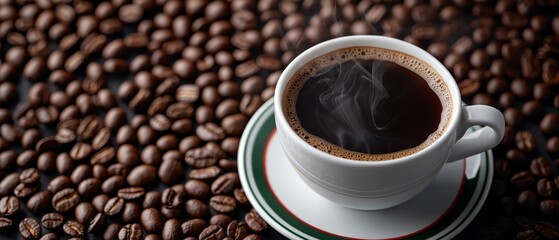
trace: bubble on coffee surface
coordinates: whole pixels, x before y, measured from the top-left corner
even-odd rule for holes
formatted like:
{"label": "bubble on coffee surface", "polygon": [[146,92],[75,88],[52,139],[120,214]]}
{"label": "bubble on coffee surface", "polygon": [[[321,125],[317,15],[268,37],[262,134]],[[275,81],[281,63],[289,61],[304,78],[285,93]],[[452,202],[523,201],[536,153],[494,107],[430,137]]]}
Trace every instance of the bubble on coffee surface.
{"label": "bubble on coffee surface", "polygon": [[[283,110],[291,126],[298,135],[311,145],[320,150],[336,156],[354,160],[375,161],[394,159],[409,155],[418,152],[431,144],[442,135],[448,124],[452,110],[450,93],[440,76],[433,68],[424,62],[412,56],[399,52],[380,48],[366,47],[353,47],[335,51],[321,56],[312,60],[296,72],[288,83],[282,100],[284,106]],[[366,153],[362,151],[353,151],[347,149],[354,149],[356,144],[362,144],[366,152],[370,152],[370,140],[376,138],[389,143],[390,139],[382,139],[390,136],[376,136],[366,129],[379,130],[389,127],[394,123],[383,114],[381,103],[388,98],[388,94],[382,83],[386,68],[378,66],[383,61],[394,63],[409,70],[423,78],[440,100],[442,107],[439,125],[423,142],[410,148],[387,153]],[[324,120],[316,123],[319,128],[336,134],[338,145],[332,143],[310,133],[302,127],[297,115],[296,106],[300,90],[308,79],[320,77],[318,81],[327,81],[329,90],[320,94],[319,99],[324,108],[331,109],[328,118],[315,117]],[[349,71],[341,72],[342,68],[329,71],[349,61],[354,62]],[[370,70],[359,64],[358,60],[384,60],[382,61],[373,61]],[[356,78],[367,82],[366,88],[352,83]],[[363,105],[363,99],[367,100],[368,108],[356,109]],[[332,72],[339,72],[339,76],[321,76]],[[366,122],[360,121],[365,117],[368,121]],[[335,118],[335,122],[327,121]],[[339,123],[345,125],[340,128]],[[364,117],[362,110],[366,112]]]}

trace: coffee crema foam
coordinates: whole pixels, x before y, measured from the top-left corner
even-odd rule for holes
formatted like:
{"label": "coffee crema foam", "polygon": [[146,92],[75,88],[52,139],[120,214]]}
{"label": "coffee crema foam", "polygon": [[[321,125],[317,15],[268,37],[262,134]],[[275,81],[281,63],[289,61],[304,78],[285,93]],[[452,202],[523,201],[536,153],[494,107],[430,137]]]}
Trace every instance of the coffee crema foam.
{"label": "coffee crema foam", "polygon": [[[419,59],[407,54],[397,51],[374,47],[352,47],[334,51],[315,58],[297,70],[287,84],[282,99],[283,111],[290,126],[299,137],[314,147],[322,151],[338,157],[352,160],[365,161],[379,161],[395,159],[414,154],[424,149],[436,141],[444,132],[448,126],[452,115],[452,101],[450,92],[441,77],[431,66]],[[306,131],[300,124],[296,111],[296,104],[299,93],[304,84],[320,70],[338,64],[354,59],[369,60],[382,60],[392,62],[397,64],[412,71],[425,79],[429,86],[441,101],[442,109],[440,122],[436,131],[430,134],[428,138],[422,143],[415,147],[389,153],[377,154],[372,154],[352,151],[331,143]]]}

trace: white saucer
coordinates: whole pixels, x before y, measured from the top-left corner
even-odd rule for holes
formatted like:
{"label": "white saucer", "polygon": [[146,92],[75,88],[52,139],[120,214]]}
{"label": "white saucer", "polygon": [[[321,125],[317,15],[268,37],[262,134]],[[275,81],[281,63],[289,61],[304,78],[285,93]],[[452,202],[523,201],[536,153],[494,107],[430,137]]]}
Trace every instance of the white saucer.
{"label": "white saucer", "polygon": [[491,150],[486,152],[445,165],[435,180],[421,193],[410,201],[389,209],[370,211],[355,210],[339,206],[322,197],[309,188],[296,173],[282,151],[279,140],[276,135],[272,99],[261,107],[250,120],[241,139],[238,158],[241,181],[247,196],[254,208],[268,224],[289,239],[450,239],[464,229],[473,219],[481,208],[488,194],[493,174],[493,163]]}

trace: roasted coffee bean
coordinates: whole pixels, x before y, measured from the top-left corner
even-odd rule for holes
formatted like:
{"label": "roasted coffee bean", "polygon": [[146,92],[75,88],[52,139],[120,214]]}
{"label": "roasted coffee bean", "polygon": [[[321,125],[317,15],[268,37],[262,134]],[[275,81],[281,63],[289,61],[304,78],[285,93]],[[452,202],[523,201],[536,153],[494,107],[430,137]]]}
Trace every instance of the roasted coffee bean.
{"label": "roasted coffee bean", "polygon": [[214,165],[217,161],[217,160],[221,158],[226,157],[226,155],[220,148],[212,147],[208,147],[211,145],[205,145],[207,146],[192,149],[187,151],[185,155],[185,162],[189,165],[198,168],[208,167]]}
{"label": "roasted coffee bean", "polygon": [[[98,189],[96,183],[94,184],[96,190],[95,193],[97,193],[101,188],[102,181],[108,178],[109,176],[109,174],[107,168],[102,165],[98,164],[95,164],[93,167],[93,177],[96,178],[96,179],[98,183]],[[78,190],[78,192],[81,194],[87,194],[86,191],[81,191],[82,188],[79,185]],[[84,184],[79,184],[82,185]]]}
{"label": "roasted coffee bean", "polygon": [[220,119],[224,119],[223,118],[232,114],[238,113],[240,108],[239,109],[240,104],[238,100],[234,99],[226,99],[217,106],[215,112],[215,116]]}
{"label": "roasted coffee bean", "polygon": [[543,178],[543,179],[538,180],[537,185],[537,191],[540,196],[545,197],[553,197],[557,195],[558,190],[554,182],[548,179]]}
{"label": "roasted coffee bean", "polygon": [[65,212],[73,208],[79,203],[80,199],[78,193],[72,188],[67,188],[62,190],[61,190],[54,195],[52,199],[52,205],[55,210],[59,212]]}
{"label": "roasted coffee bean", "polygon": [[240,183],[239,177],[237,173],[231,172],[232,173],[227,173],[220,176],[212,183],[211,188],[212,193],[217,195],[231,192],[234,188],[241,184]]}
{"label": "roasted coffee bean", "polygon": [[77,132],[80,137],[85,140],[89,140],[93,138],[101,128],[102,127],[102,123],[99,117],[91,115],[90,115],[86,117],[80,122],[78,129],[77,127]]}
{"label": "roasted coffee bean", "polygon": [[114,107],[107,112],[105,116],[104,123],[105,126],[114,131],[115,131],[126,123],[126,115],[125,110],[119,107]]}
{"label": "roasted coffee bean", "polygon": [[111,165],[107,168],[109,175],[113,175],[126,176],[129,172],[129,170],[127,166],[123,164],[119,163],[116,163]]}
{"label": "roasted coffee bean", "polygon": [[211,196],[209,204],[212,209],[217,212],[223,213],[227,213],[231,212],[236,209],[236,200],[232,197],[225,195],[216,195],[212,197]]}
{"label": "roasted coffee bean", "polygon": [[220,159],[218,163],[217,163],[219,167],[225,171],[229,172],[230,171],[236,171],[237,169],[237,162],[236,160],[226,159]]}
{"label": "roasted coffee bean", "polygon": [[41,219],[41,225],[45,228],[50,229],[54,229],[58,228],[62,226],[65,220],[64,216],[58,213],[47,213],[49,214],[45,214]]}
{"label": "roasted coffee bean", "polygon": [[128,102],[132,100],[138,92],[138,87],[131,81],[123,81],[125,82],[121,83],[117,91],[117,97],[121,100],[125,102]]}
{"label": "roasted coffee bean", "polygon": [[205,105],[201,106],[196,109],[195,116],[197,123],[202,124],[212,121],[213,121],[214,117],[213,109],[212,109],[208,106]]}
{"label": "roasted coffee bean", "polygon": [[118,233],[118,239],[125,240],[137,240],[141,239],[143,234],[142,229],[142,227],[138,224],[134,223],[132,224],[128,224],[122,227]]}
{"label": "roasted coffee bean", "polygon": [[29,168],[22,171],[19,176],[19,181],[22,183],[30,185],[37,183],[39,181],[40,175],[37,169],[35,168]]}
{"label": "roasted coffee bean", "polygon": [[102,192],[107,194],[111,194],[117,192],[118,190],[126,185],[126,181],[124,177],[119,175],[115,175],[108,178],[102,183],[101,188]]}
{"label": "roasted coffee bean", "polygon": [[180,218],[182,213],[183,214],[184,214],[182,210],[178,208],[161,208],[161,214],[167,219],[176,218]]}
{"label": "roasted coffee bean", "polygon": [[137,148],[133,145],[129,144],[125,144],[118,147],[116,155],[118,162],[126,166],[131,167],[136,166],[140,161],[140,157]]}
{"label": "roasted coffee bean", "polygon": [[212,179],[220,174],[221,170],[219,167],[215,166],[211,166],[197,169],[193,169],[190,171],[188,176],[193,179],[204,180]]}
{"label": "roasted coffee bean", "polygon": [[0,127],[0,133],[4,139],[8,141],[13,143],[21,141],[20,140],[21,134],[22,134],[20,130],[14,125],[10,124],[2,124]]}
{"label": "roasted coffee bean", "polygon": [[19,232],[21,236],[25,239],[38,239],[41,235],[41,226],[37,220],[33,218],[27,217],[22,220],[19,224]]}
{"label": "roasted coffee bean", "polygon": [[252,210],[246,214],[245,217],[245,222],[246,222],[249,229],[254,232],[260,232],[267,229],[268,226],[266,222],[253,210]]}
{"label": "roasted coffee bean", "polygon": [[57,240],[60,238],[55,234],[57,233],[48,233],[44,235],[39,239],[42,240]]}
{"label": "roasted coffee bean", "polygon": [[239,204],[246,205],[250,205],[250,203],[243,189],[241,188],[235,188],[233,192],[236,200]]}
{"label": "roasted coffee bean", "polygon": [[10,174],[5,177],[0,182],[0,194],[1,196],[5,196],[14,191],[15,187],[19,184],[19,173],[17,172],[15,172]]}
{"label": "roasted coffee bean", "polygon": [[547,134],[555,134],[559,133],[559,114],[551,112],[551,113],[546,114],[542,119],[539,125],[541,130],[542,131]]}
{"label": "roasted coffee bean", "polygon": [[146,194],[144,198],[143,203],[143,205],[142,203],[143,208],[160,208],[161,206],[161,192],[155,191],[151,191],[147,193]]}
{"label": "roasted coffee bean", "polygon": [[207,223],[203,220],[198,218],[188,220],[181,225],[181,230],[184,236],[187,237],[197,236],[207,227]]}
{"label": "roasted coffee bean", "polygon": [[178,135],[183,135],[188,133],[192,130],[193,126],[193,124],[191,120],[189,119],[181,119],[173,122],[171,126],[171,130],[174,131],[172,132]]}
{"label": "roasted coffee bean", "polygon": [[515,108],[508,108],[503,112],[503,116],[504,114],[506,124],[513,126],[520,126],[523,122],[523,116],[521,111]]}
{"label": "roasted coffee bean", "polygon": [[196,85],[191,84],[187,84],[185,85],[179,86],[177,90],[175,95],[177,100],[182,102],[191,103],[197,101],[200,95],[200,88]]}
{"label": "roasted coffee bean", "polygon": [[226,117],[222,120],[221,125],[221,126],[225,132],[228,136],[240,136],[244,128],[248,122],[248,117],[243,114],[234,114]]}
{"label": "roasted coffee bean", "polygon": [[86,143],[76,143],[71,149],[69,155],[70,153],[70,157],[75,161],[82,161],[88,158],[92,151],[91,145],[90,145]]}
{"label": "roasted coffee bean", "polygon": [[55,153],[51,151],[47,152],[44,152],[38,156],[37,163],[37,169],[39,172],[46,173],[54,172],[56,169],[56,157],[57,157],[56,153]]}
{"label": "roasted coffee bean", "polygon": [[539,209],[540,207],[540,212],[545,215],[554,215],[559,213],[559,200],[549,199],[548,200],[544,200],[540,202]]}
{"label": "roasted coffee bean", "polygon": [[63,189],[72,187],[72,183],[69,177],[62,175],[56,177],[50,181],[47,188],[48,190],[49,191],[54,194],[62,190]]}
{"label": "roasted coffee bean", "polygon": [[553,154],[559,154],[559,136],[556,136],[549,138],[546,144],[546,147],[547,151]]}
{"label": "roasted coffee bean", "polygon": [[25,198],[30,196],[35,193],[39,190],[40,186],[39,184],[27,185],[23,183],[19,183],[14,189],[13,191],[14,195],[21,198]]}
{"label": "roasted coffee bean", "polygon": [[551,164],[548,159],[544,157],[540,157],[533,160],[532,161],[530,165],[531,172],[535,175],[539,177],[546,177],[550,176],[552,172],[552,168]]}
{"label": "roasted coffee bean", "polygon": [[187,193],[185,189],[184,190],[184,185],[180,184],[175,184],[169,189],[171,189],[177,193],[182,199],[186,199],[187,197]]}
{"label": "roasted coffee bean", "polygon": [[85,231],[84,226],[80,223],[79,222],[70,220],[71,221],[67,221],[63,226],[63,230],[66,235],[70,237],[83,237],[85,233]]}
{"label": "roasted coffee bean", "polygon": [[108,225],[103,234],[103,239],[106,239],[115,240],[119,239],[119,232],[121,228],[121,225],[117,223],[113,223],[113,224]]}
{"label": "roasted coffee bean", "polygon": [[148,126],[142,126],[138,128],[137,133],[138,142],[143,146],[146,146],[156,141],[156,135],[155,131]]}
{"label": "roasted coffee bean", "polygon": [[[196,67],[193,61],[185,59],[180,59],[176,61],[175,61],[172,67],[173,71],[176,75],[177,76],[182,79],[186,79],[190,77],[195,73],[196,69]],[[179,92],[180,86],[178,90],[177,88],[177,94],[176,96],[177,100],[182,101],[181,98],[183,97],[179,97]]]}
{"label": "roasted coffee bean", "polygon": [[[103,109],[109,109],[115,106],[116,106],[116,98],[114,94],[110,89],[104,88],[99,90],[93,100],[95,105],[95,106],[99,107]],[[117,70],[112,70],[115,71]]]}
{"label": "roasted coffee bean", "polygon": [[534,151],[537,145],[536,139],[532,132],[528,130],[518,131],[515,137],[516,141],[516,146],[521,150],[526,152],[530,152]]}
{"label": "roasted coffee bean", "polygon": [[7,231],[11,229],[13,224],[13,221],[10,219],[2,217],[0,217],[0,230],[5,231]]}
{"label": "roasted coffee bean", "polygon": [[[238,65],[235,69],[235,75],[240,78],[246,78],[252,76],[257,73],[260,69],[260,68],[254,60],[250,60],[245,62]],[[258,88],[247,87],[250,86],[254,86],[251,84],[247,84],[246,90],[255,90]]]}
{"label": "roasted coffee bean", "polygon": [[23,76],[28,79],[33,81],[37,81],[39,80],[46,74],[47,68],[46,64],[44,59],[40,57],[34,57],[29,60],[25,66],[23,70]]}
{"label": "roasted coffee bean", "polygon": [[459,83],[459,87],[461,95],[464,96],[471,96],[477,92],[480,86],[480,85],[479,81],[471,79],[465,79]]}
{"label": "roasted coffee bean", "polygon": [[241,222],[234,220],[235,221],[231,221],[227,227],[227,236],[233,239],[242,239],[248,235],[248,228],[246,223],[241,221]]}
{"label": "roasted coffee bean", "polygon": [[107,202],[108,202],[109,198],[109,196],[105,194],[100,194],[96,196],[91,201],[93,205],[98,212],[104,212],[104,207]]}
{"label": "roasted coffee bean", "polygon": [[87,202],[82,202],[76,206],[74,213],[75,219],[79,222],[85,225],[85,224],[89,224],[90,221],[94,218],[97,213],[95,208],[91,203]]}
{"label": "roasted coffee bean", "polygon": [[222,140],[225,136],[225,132],[222,128],[217,125],[213,123],[207,123],[203,125],[199,125],[196,129],[196,133],[199,138],[204,141],[217,141]]}
{"label": "roasted coffee bean", "polygon": [[38,129],[29,129],[24,132],[23,133],[21,139],[21,145],[26,149],[32,149],[34,146],[35,148],[37,144],[41,139],[42,134],[41,133]]}
{"label": "roasted coffee bean", "polygon": [[144,209],[141,213],[140,220],[143,227],[147,232],[160,232],[163,228],[163,217],[159,211],[157,209],[153,208],[146,208],[148,209]]}
{"label": "roasted coffee bean", "polygon": [[173,159],[169,159],[169,160],[162,161],[164,162],[160,165],[158,172],[159,179],[163,182],[163,183],[168,185],[176,182],[180,180],[184,177],[184,169],[182,165],[178,161]]}
{"label": "roasted coffee bean", "polygon": [[173,240],[182,239],[182,237],[181,224],[179,220],[175,219],[170,219],[165,222],[165,223],[163,227],[162,234],[162,239],[167,240]]}
{"label": "roasted coffee bean", "polygon": [[136,200],[141,198],[144,196],[145,192],[144,188],[140,187],[127,187],[129,188],[125,188],[119,189],[117,193],[118,197],[122,198],[126,200]]}
{"label": "roasted coffee bean", "polygon": [[532,230],[525,230],[516,234],[516,239],[541,239],[539,235],[536,231]]}
{"label": "roasted coffee bean", "polygon": [[218,225],[222,227],[223,229],[227,229],[227,227],[229,224],[229,223],[233,221],[233,218],[229,216],[224,214],[218,213],[219,214],[214,214],[210,219],[209,224],[212,225]]}
{"label": "roasted coffee bean", "polygon": [[36,214],[42,212],[43,212],[49,209],[49,205],[51,201],[51,198],[52,194],[48,191],[42,191],[44,192],[39,192],[30,197],[27,201],[27,202],[26,206],[29,211]]}
{"label": "roasted coffee bean", "polygon": [[164,208],[167,208],[172,209],[178,207],[182,202],[183,204],[183,196],[179,193],[181,192],[176,191],[172,188],[167,188],[162,192],[161,197],[161,203]]}
{"label": "roasted coffee bean", "polygon": [[161,132],[164,131],[168,130],[171,126],[171,122],[170,121],[166,116],[161,114],[157,114],[152,118],[150,120],[150,126],[153,130]]}
{"label": "roasted coffee bean", "polygon": [[154,234],[149,234],[145,236],[144,239],[147,240],[161,240],[161,239],[158,235]]}
{"label": "roasted coffee bean", "polygon": [[242,239],[245,240],[260,240],[263,238],[256,234],[251,234],[246,237]]}
{"label": "roasted coffee bean", "polygon": [[126,202],[124,206],[122,213],[122,219],[125,223],[129,223],[140,222],[140,219],[141,209],[139,205],[133,202]]}
{"label": "roasted coffee bean", "polygon": [[234,155],[238,154],[237,153],[240,142],[240,138],[238,137],[228,137],[224,139],[223,139],[221,143],[221,146],[222,150],[229,154]]}
{"label": "roasted coffee bean", "polygon": [[259,95],[253,95],[245,94],[242,99],[240,105],[240,111],[248,116],[252,116],[264,102],[263,101]]}
{"label": "roasted coffee bean", "polygon": [[211,225],[203,229],[202,231],[198,237],[199,239],[208,240],[222,239],[226,237],[226,234],[222,227],[217,225]]}
{"label": "roasted coffee bean", "polygon": [[157,179],[157,168],[154,167],[150,165],[144,164],[136,167],[132,169],[126,179],[129,185],[132,186],[141,187],[145,187],[154,184]]}
{"label": "roasted coffee bean", "polygon": [[107,147],[102,149],[101,149],[97,152],[91,157],[90,162],[92,164],[101,164],[103,165],[108,163],[114,159],[116,154],[114,148],[112,147]]}
{"label": "roasted coffee bean", "polygon": [[201,95],[201,99],[204,104],[209,106],[214,107],[221,102],[222,99],[218,92],[217,88],[213,86],[207,86],[203,88]]}
{"label": "roasted coffee bean", "polygon": [[20,206],[20,202],[18,198],[13,196],[6,196],[0,199],[0,215],[6,217],[12,216],[17,214],[18,212],[19,214]]}
{"label": "roasted coffee bean", "polygon": [[149,116],[153,116],[157,114],[164,113],[166,108],[170,105],[176,101],[171,96],[167,95],[168,96],[159,97],[155,98],[149,107],[147,111]]}
{"label": "roasted coffee bean", "polygon": [[58,109],[52,106],[47,106],[49,107],[41,107],[37,109],[36,110],[36,116],[39,122],[39,123],[46,124],[50,124],[54,122],[58,119],[58,113],[59,115]]}
{"label": "roasted coffee bean", "polygon": [[109,199],[105,206],[103,210],[106,215],[109,216],[115,216],[119,214],[122,210],[124,206],[124,199],[123,199],[119,197],[114,197],[110,199]]}
{"label": "roasted coffee bean", "polygon": [[74,143],[77,137],[76,133],[73,131],[69,129],[64,128],[58,130],[56,135],[54,136],[54,140],[59,143],[63,145]]}
{"label": "roasted coffee bean", "polygon": [[162,136],[157,140],[155,145],[162,151],[165,152],[172,150],[176,148],[178,144],[178,139],[175,135],[171,134],[167,134],[167,135]]}
{"label": "roasted coffee bean", "polygon": [[533,100],[526,102],[522,107],[522,112],[524,115],[532,117],[535,116],[539,115],[543,110],[543,106],[542,105],[539,101],[535,100]]}
{"label": "roasted coffee bean", "polygon": [[194,179],[188,180],[184,187],[188,195],[191,197],[199,199],[204,199],[208,197],[209,196],[210,188],[208,184],[202,181]]}
{"label": "roasted coffee bean", "polygon": [[510,88],[512,93],[516,95],[518,97],[524,99],[529,97],[532,91],[532,88],[528,82],[524,80],[518,79],[514,79],[510,84]]}
{"label": "roasted coffee bean", "polygon": [[513,175],[510,180],[514,187],[519,188],[525,188],[531,185],[535,182],[535,178],[534,177],[530,172],[526,171],[522,171]]}
{"label": "roasted coffee bean", "polygon": [[149,123],[149,119],[145,116],[147,115],[137,114],[139,115],[134,116],[130,122],[130,126],[134,129],[137,130],[142,126],[146,125]]}
{"label": "roasted coffee bean", "polygon": [[188,215],[192,218],[202,218],[206,217],[209,213],[209,209],[207,205],[203,202],[197,199],[191,199],[185,202],[185,210]]}
{"label": "roasted coffee bean", "polygon": [[556,226],[552,223],[543,221],[539,221],[535,226],[535,230],[542,236],[548,239],[559,239],[559,231]]}
{"label": "roasted coffee bean", "polygon": [[78,185],[84,180],[88,178],[92,177],[92,169],[90,165],[84,164],[80,164],[82,165],[77,166],[74,170],[70,176],[70,178],[72,181],[74,185]]}

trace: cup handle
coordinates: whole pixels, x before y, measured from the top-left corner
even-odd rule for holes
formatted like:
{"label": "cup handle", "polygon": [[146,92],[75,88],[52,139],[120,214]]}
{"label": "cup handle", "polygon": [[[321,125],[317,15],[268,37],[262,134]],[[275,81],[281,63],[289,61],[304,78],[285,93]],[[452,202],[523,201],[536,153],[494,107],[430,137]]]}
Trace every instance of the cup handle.
{"label": "cup handle", "polygon": [[[503,139],[505,125],[504,118],[500,111],[492,107],[484,105],[473,105],[469,106],[461,106],[461,117],[457,132],[457,138],[462,136],[453,146],[447,162],[450,162],[463,159],[470,156],[490,149],[496,146]],[[475,125],[483,125],[484,127],[473,132],[465,134],[468,129]]]}

